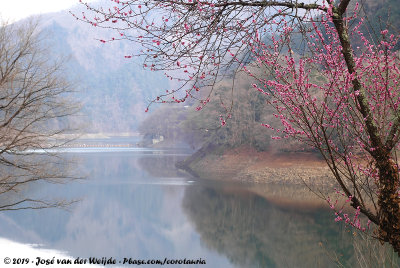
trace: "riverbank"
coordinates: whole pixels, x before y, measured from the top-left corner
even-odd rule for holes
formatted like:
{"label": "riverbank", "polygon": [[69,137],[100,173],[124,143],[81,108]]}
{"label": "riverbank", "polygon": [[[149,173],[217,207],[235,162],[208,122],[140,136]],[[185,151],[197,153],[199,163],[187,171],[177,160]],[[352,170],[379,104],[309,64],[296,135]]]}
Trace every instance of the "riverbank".
{"label": "riverbank", "polygon": [[252,148],[246,147],[241,147],[233,149],[227,149],[209,146],[200,150],[184,161],[176,165],[197,177],[219,180],[232,180],[244,182],[259,183],[264,183],[299,185],[306,185],[320,187],[327,187],[331,188],[335,187],[335,181],[329,169],[323,160],[319,158],[317,154],[306,152],[292,152],[288,153],[276,152],[259,152]]}
{"label": "riverbank", "polygon": [[252,192],[265,198],[276,205],[288,208],[314,209],[317,207],[326,207],[327,204],[324,198],[320,198],[322,193],[333,198],[337,197],[335,193],[334,189],[338,187],[329,169],[323,160],[319,158],[317,154],[308,152],[279,152],[273,151],[261,152],[249,147],[242,147],[231,149],[213,146],[209,146],[201,149],[185,160],[177,164],[177,167],[186,171],[196,177],[205,179],[225,181],[235,181],[252,185],[246,188]]}

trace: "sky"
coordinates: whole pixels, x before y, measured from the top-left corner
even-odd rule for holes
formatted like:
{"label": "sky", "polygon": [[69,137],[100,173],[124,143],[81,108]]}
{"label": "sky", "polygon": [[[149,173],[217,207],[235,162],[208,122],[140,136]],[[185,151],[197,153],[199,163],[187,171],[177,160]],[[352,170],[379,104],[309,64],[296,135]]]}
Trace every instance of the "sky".
{"label": "sky", "polygon": [[[3,20],[8,20],[9,22],[13,22],[22,19],[31,15],[36,15],[63,10],[71,7],[79,3],[79,0],[0,0],[0,15]],[[90,2],[89,0],[84,2]]]}

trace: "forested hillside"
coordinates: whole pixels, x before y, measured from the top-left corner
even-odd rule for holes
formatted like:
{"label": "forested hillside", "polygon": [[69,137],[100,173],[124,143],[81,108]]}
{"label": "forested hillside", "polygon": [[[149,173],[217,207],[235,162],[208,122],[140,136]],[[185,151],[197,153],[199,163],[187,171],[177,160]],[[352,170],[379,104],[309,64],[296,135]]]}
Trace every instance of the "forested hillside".
{"label": "forested hillside", "polygon": [[[124,57],[131,51],[132,44],[121,42],[103,44],[98,40],[105,37],[106,32],[98,31],[93,27],[76,21],[68,11],[48,14],[39,18],[45,35],[50,35],[52,53],[61,54],[70,59],[66,65],[65,75],[74,78],[77,95],[82,103],[83,109],[79,124],[84,125],[83,132],[107,132],[115,133],[136,131],[138,123],[145,117],[146,113],[144,112],[149,101],[153,98],[168,85],[168,81],[160,74],[143,70],[140,59],[128,59]],[[81,12],[76,9],[71,12]]]}
{"label": "forested hillside", "polygon": [[[145,135],[145,140],[144,145],[148,145],[152,143],[151,139],[163,136],[164,140],[160,145],[164,145],[169,147],[175,144],[184,142],[194,149],[203,146],[211,145],[226,146],[231,148],[243,145],[252,147],[259,151],[270,150],[271,138],[266,132],[266,127],[262,125],[267,122],[277,129],[280,127],[274,116],[274,110],[266,104],[265,96],[261,94],[252,87],[252,80],[244,73],[239,73],[236,78],[233,86],[230,77],[217,84],[210,97],[210,102],[203,106],[197,106],[196,103],[185,105],[172,104],[168,105],[163,105],[155,111],[144,121],[139,125],[139,132]],[[272,147],[281,150],[299,150],[302,146],[293,141],[275,142]],[[209,94],[205,90],[203,94]],[[228,115],[227,120],[223,119]]]}
{"label": "forested hillside", "polygon": [[[398,0],[367,0],[361,1],[362,7],[362,11],[366,13],[368,20],[368,24],[378,33],[381,28],[386,28],[386,23],[391,31],[398,31],[400,28],[400,6]],[[352,4],[355,5],[355,2]]]}
{"label": "forested hillside", "polygon": [[[196,109],[199,105],[194,102],[185,106],[171,105],[166,104],[160,107],[153,107],[154,113],[140,125],[139,131],[148,138],[163,136],[167,144],[182,141],[194,148],[210,144],[232,147],[247,145],[261,151],[271,149],[271,145],[276,149],[285,151],[289,150],[302,150],[304,146],[293,141],[288,140],[271,142],[272,131],[267,131],[263,124],[270,124],[275,129],[279,129],[280,125],[274,118],[274,111],[266,103],[265,96],[257,91],[250,85],[254,82],[242,73],[236,76],[234,84],[233,79],[228,76],[225,80],[217,84],[210,98],[210,102],[200,110]],[[369,37],[376,40],[380,38],[380,30],[387,27],[392,31],[400,31],[400,7],[397,0],[366,0],[360,2],[360,17],[364,15],[367,19],[366,27],[368,27]],[[301,36],[294,35],[293,39],[298,39],[298,50],[304,45]],[[221,114],[223,118],[230,113],[231,117],[225,122],[221,122]],[[206,97],[209,93],[206,89],[202,97]],[[147,139],[146,145],[150,144],[152,139]],[[353,10],[356,2],[352,2],[353,7],[348,10]],[[248,62],[252,62],[250,57]]]}

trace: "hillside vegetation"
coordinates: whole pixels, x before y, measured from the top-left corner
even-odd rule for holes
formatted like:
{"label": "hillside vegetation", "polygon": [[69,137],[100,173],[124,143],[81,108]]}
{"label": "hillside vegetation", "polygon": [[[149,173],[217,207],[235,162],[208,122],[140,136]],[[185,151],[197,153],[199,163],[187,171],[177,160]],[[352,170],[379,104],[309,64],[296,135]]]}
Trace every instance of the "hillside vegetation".
{"label": "hillside vegetation", "polygon": [[[277,134],[273,131],[269,131],[261,124],[270,124],[275,129],[280,129],[280,124],[274,117],[274,110],[266,104],[266,96],[261,94],[250,85],[254,82],[249,77],[242,73],[235,76],[234,83],[231,76],[217,84],[210,97],[211,102],[199,111],[195,110],[199,103],[191,102],[184,107],[177,105],[164,105],[151,108],[157,110],[139,126],[139,131],[147,137],[163,137],[166,144],[170,145],[179,142],[184,142],[193,148],[208,147],[210,144],[232,148],[245,145],[254,148],[259,151],[271,150],[288,151],[302,151],[305,147],[291,140],[277,141],[271,142],[271,137]],[[368,19],[365,24],[370,38],[377,40],[380,36],[380,30],[387,27],[392,31],[400,31],[400,7],[397,0],[362,0],[360,4],[360,16],[364,16]],[[206,89],[202,89],[202,98],[207,97],[209,93]],[[231,118],[226,120],[226,124],[222,126],[221,115],[224,120],[230,114]],[[299,40],[299,48],[303,42],[299,36],[293,37]],[[146,145],[152,144],[149,138],[145,143]],[[349,10],[353,10],[356,2],[354,2]],[[314,79],[322,79],[317,77]]]}
{"label": "hillside vegetation", "polygon": [[[138,123],[146,117],[145,109],[149,101],[167,87],[169,83],[162,74],[146,71],[142,68],[140,59],[128,59],[124,57],[132,52],[132,44],[121,42],[112,42],[104,44],[98,40],[102,38],[113,38],[105,31],[100,31],[96,28],[83,23],[78,23],[67,10],[62,12],[47,14],[41,17],[42,31],[51,37],[50,45],[52,49],[51,53],[65,56],[68,60],[64,71],[66,76],[74,78],[77,95],[83,106],[80,122],[72,122],[84,126],[83,132],[106,132],[111,133],[132,132],[137,130]],[[72,12],[79,13],[81,9],[75,8]]]}

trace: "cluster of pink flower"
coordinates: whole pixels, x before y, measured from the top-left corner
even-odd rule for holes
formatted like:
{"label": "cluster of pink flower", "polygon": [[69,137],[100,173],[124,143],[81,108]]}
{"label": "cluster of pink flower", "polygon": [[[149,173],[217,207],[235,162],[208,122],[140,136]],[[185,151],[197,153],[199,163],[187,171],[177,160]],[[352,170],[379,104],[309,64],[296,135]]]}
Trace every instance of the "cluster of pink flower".
{"label": "cluster of pink flower", "polygon": [[[345,204],[351,202],[351,201],[353,197],[349,195],[347,199],[346,199],[344,204],[338,209],[337,207],[338,203],[338,199],[336,199],[334,203],[331,200],[329,196],[326,200],[330,208],[335,211],[335,222],[340,222],[342,221],[351,226],[364,232],[370,228],[371,221],[369,220],[367,221],[366,226],[367,227],[363,227],[362,224],[360,216],[360,207],[358,206],[355,211],[354,216],[350,218],[348,213],[343,212]],[[346,197],[346,195],[340,191],[336,189],[335,188],[336,194],[337,194],[342,197]]]}

